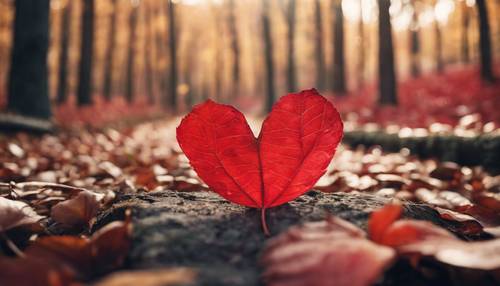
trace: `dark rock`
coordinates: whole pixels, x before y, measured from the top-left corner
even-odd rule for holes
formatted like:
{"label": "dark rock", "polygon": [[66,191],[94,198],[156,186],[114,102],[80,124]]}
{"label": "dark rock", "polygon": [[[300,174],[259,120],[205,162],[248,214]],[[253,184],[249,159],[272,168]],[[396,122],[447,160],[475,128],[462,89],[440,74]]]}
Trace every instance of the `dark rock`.
{"label": "dark rock", "polygon": [[[122,195],[114,206],[98,216],[97,228],[113,220],[121,219],[125,209],[131,208],[133,216],[133,245],[129,254],[126,268],[139,269],[169,266],[183,266],[195,268],[199,273],[199,285],[261,285],[260,276],[259,254],[268,238],[263,233],[260,223],[260,211],[239,206],[231,203],[210,192],[185,193],[169,191]],[[370,212],[384,205],[389,199],[366,194],[344,193],[323,193],[312,191],[287,204],[267,210],[267,221],[272,235],[276,235],[293,225],[308,221],[322,220],[329,214],[339,216],[365,229]],[[405,217],[431,221],[456,233],[458,227],[452,223],[441,219],[436,211],[427,206],[410,203],[405,203]]]}

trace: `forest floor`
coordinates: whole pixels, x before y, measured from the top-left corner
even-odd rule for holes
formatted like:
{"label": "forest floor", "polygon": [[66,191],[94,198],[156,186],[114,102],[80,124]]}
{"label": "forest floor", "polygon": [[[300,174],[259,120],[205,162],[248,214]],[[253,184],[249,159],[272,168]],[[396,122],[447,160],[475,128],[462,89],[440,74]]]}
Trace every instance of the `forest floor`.
{"label": "forest floor", "polygon": [[[62,131],[55,135],[34,136],[21,133],[0,137],[0,183],[0,204],[13,209],[0,219],[1,228],[5,231],[1,252],[14,257],[17,248],[19,258],[0,257],[0,275],[13,279],[26,279],[26,286],[53,270],[61,281],[93,281],[113,269],[125,268],[146,271],[162,267],[160,279],[183,283],[194,278],[194,285],[259,285],[261,266],[257,260],[267,241],[259,226],[258,212],[234,205],[208,192],[207,188],[198,178],[176,144],[175,131],[178,118],[141,124],[119,130],[115,129]],[[404,151],[386,154],[379,148],[353,150],[341,145],[326,175],[316,185],[317,191],[269,212],[269,222],[273,236],[283,232],[290,226],[303,222],[321,220],[327,212],[346,219],[365,229],[370,211],[380,207],[391,198],[403,200],[412,217],[433,221],[459,236],[470,240],[489,239],[500,235],[500,176],[492,176],[478,167],[463,167],[450,162],[444,163],[433,160],[419,160]],[[402,267],[425,281],[436,283],[457,278],[444,272],[428,277],[410,267]],[[120,225],[101,228],[112,220],[124,220]],[[388,275],[385,286],[400,276]],[[124,209],[132,209],[131,218],[125,218]],[[110,251],[104,249],[112,243],[121,242]],[[81,252],[86,244],[96,252]],[[49,260],[54,263],[40,265],[40,259]],[[419,204],[430,206],[434,210],[418,208]],[[131,225],[135,228],[131,234],[125,231]],[[143,277],[144,273],[133,272],[132,276]],[[484,283],[492,280],[481,276]],[[37,275],[26,276],[25,271]]]}
{"label": "forest floor", "polygon": [[[378,147],[364,148],[341,145],[327,171],[312,191],[285,205],[268,210],[268,221],[272,237],[268,238],[260,231],[259,211],[235,205],[214,194],[201,182],[178,146],[174,132],[181,118],[166,118],[137,123],[108,124],[124,114],[142,116],[145,109],[138,104],[131,112],[124,106],[110,113],[102,112],[111,106],[102,104],[81,113],[74,122],[76,111],[68,107],[56,111],[56,117],[64,127],[54,134],[34,135],[24,133],[0,134],[0,208],[0,279],[8,285],[134,285],[260,285],[266,283],[278,285],[290,277],[305,281],[313,276],[319,277],[329,271],[352,265],[338,280],[361,276],[365,285],[376,282],[383,285],[465,285],[470,282],[493,286],[500,281],[500,176],[489,173],[480,166],[462,166],[455,163],[414,157],[407,149],[388,154]],[[439,132],[484,134],[498,132],[498,96],[493,96],[499,86],[477,87],[475,80],[466,81],[469,70],[449,75],[455,83],[448,86],[438,79],[428,83],[426,77],[401,88],[413,91],[428,85],[428,91],[418,91],[423,97],[413,101],[403,95],[401,111],[395,111],[385,120],[381,109],[371,109],[370,100],[362,98],[334,100],[346,119],[346,126],[365,126],[367,121],[403,132]],[[304,257],[298,245],[312,239],[317,250],[318,237],[339,237],[338,230],[355,237],[346,242],[346,249],[361,241],[363,252],[346,254],[330,269],[326,257],[312,251],[313,256]],[[398,216],[383,211],[379,213],[384,219],[382,224],[372,212],[396,200],[403,205],[405,219],[424,220],[433,224],[417,224],[410,220],[394,222]],[[391,224],[402,226],[398,247],[377,238],[373,229],[389,229]],[[379,251],[387,251],[388,245],[398,251],[378,269],[376,264],[354,266]],[[300,255],[290,260],[304,262],[289,266],[279,259],[275,249],[281,249],[283,243],[297,246],[284,252]],[[413,240],[422,242],[408,254],[403,247]],[[353,116],[357,100],[362,101],[365,108]],[[250,124],[256,133],[262,120],[250,119]],[[328,228],[308,225],[312,221],[322,221]],[[305,235],[299,224],[312,229],[310,236]],[[452,246],[447,253],[438,252],[443,245]],[[335,217],[351,222],[351,226],[336,221]],[[442,121],[438,108],[447,108]],[[457,101],[452,99],[458,91],[464,91]],[[445,92],[446,98],[430,100]],[[389,127],[397,118],[398,126]],[[441,122],[438,128],[430,122]],[[158,114],[152,109],[149,115]]]}

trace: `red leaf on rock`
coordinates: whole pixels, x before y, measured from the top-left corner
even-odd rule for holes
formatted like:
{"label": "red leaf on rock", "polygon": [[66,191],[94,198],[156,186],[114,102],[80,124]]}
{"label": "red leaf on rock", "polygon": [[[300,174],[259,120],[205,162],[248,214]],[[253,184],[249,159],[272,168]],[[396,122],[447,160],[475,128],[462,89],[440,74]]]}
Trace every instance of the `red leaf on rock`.
{"label": "red leaf on rock", "polygon": [[241,205],[262,209],[262,223],[266,233],[264,213],[265,209],[283,204],[301,195],[311,188],[325,172],[343,135],[343,125],[339,114],[330,102],[313,89],[282,97],[263,124],[259,139],[255,138],[242,113],[230,106],[218,104],[209,100],[203,104],[197,106],[182,121],[177,130],[177,138],[180,146],[189,159],[191,164],[200,177],[213,190],[228,200]]}
{"label": "red leaf on rock", "polygon": [[[466,268],[484,270],[500,270],[500,239],[496,239],[488,241],[474,242],[467,242],[460,240],[451,233],[446,230],[426,221],[408,220],[401,220],[395,221],[399,217],[390,216],[392,223],[382,229],[377,235],[378,239],[378,243],[395,248],[399,254],[417,258],[424,256],[432,257],[438,261],[450,265]],[[397,209],[392,205],[388,205],[381,209],[372,213],[369,224],[370,226],[377,223],[383,217],[388,217],[387,214],[395,214],[394,209]],[[373,230],[369,229],[372,235]]]}
{"label": "red leaf on rock", "polygon": [[262,261],[265,267],[264,278],[268,285],[293,285],[297,286],[308,285],[322,286],[331,285],[347,285],[351,286],[364,285],[372,285],[381,275],[386,268],[391,265],[395,257],[395,251],[390,248],[376,244],[367,240],[363,231],[350,223],[338,218],[331,218],[326,221],[308,223],[299,227],[292,227],[286,232],[269,241],[265,249]]}
{"label": "red leaf on rock", "polygon": [[387,230],[396,220],[400,218],[403,210],[401,205],[392,204],[388,204],[379,210],[372,213],[368,222],[368,230],[370,238],[372,241],[379,243],[381,242]]}

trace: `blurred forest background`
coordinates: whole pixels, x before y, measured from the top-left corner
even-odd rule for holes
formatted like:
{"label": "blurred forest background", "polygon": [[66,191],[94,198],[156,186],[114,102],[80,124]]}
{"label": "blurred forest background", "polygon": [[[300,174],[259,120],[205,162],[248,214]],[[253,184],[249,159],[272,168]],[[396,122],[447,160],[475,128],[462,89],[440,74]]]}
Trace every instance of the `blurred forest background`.
{"label": "blurred forest background", "polygon": [[[49,118],[54,112],[60,121],[75,115],[77,106],[95,105],[118,112],[142,113],[165,108],[174,112],[186,112],[192,105],[208,98],[237,105],[249,112],[262,112],[269,109],[278,96],[314,86],[326,95],[369,94],[382,104],[397,104],[397,83],[425,74],[437,74],[470,66],[480,73],[485,83],[494,81],[495,56],[500,53],[500,0],[343,0],[35,0],[0,0],[0,108],[39,118]],[[94,108],[87,117],[96,117]],[[351,105],[362,104],[355,100]]]}

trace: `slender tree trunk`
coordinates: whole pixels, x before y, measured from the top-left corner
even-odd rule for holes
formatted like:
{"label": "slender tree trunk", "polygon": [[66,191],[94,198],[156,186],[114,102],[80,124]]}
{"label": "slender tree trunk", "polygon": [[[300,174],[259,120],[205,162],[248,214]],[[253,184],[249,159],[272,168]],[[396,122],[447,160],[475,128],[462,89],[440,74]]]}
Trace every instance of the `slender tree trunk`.
{"label": "slender tree trunk", "polygon": [[216,101],[221,101],[224,97],[223,95],[222,76],[224,73],[224,68],[222,56],[222,49],[221,44],[223,41],[222,36],[223,38],[223,32],[222,25],[220,17],[220,12],[217,6],[213,4],[212,9],[213,16],[215,23],[215,49],[214,66],[214,70],[213,74],[214,78],[214,89],[215,95],[214,97]]}
{"label": "slender tree trunk", "polygon": [[392,33],[389,10],[390,4],[390,0],[378,0],[379,14],[379,55],[378,59],[379,71],[379,103],[383,105],[387,104],[392,105],[397,105],[396,81],[396,77],[394,63],[394,54],[392,37]]}
{"label": "slender tree trunk", "polygon": [[476,0],[476,4],[479,16],[480,49],[481,75],[482,79],[486,81],[490,82],[494,81],[494,78],[492,66],[492,60],[491,41],[487,7],[485,0]]}
{"label": "slender tree trunk", "polygon": [[412,1],[413,9],[413,13],[411,22],[410,27],[410,51],[411,57],[410,55],[411,65],[411,73],[412,77],[418,77],[420,74],[420,50],[419,29],[420,29],[418,21],[418,13],[414,4]]}
{"label": "slender tree trunk", "polygon": [[315,49],[316,71],[316,87],[321,91],[325,89],[325,76],[326,72],[325,63],[325,59],[323,43],[323,32],[321,4],[320,0],[315,0],[315,15],[314,19],[315,23]]}
{"label": "slender tree trunk", "polygon": [[266,76],[267,95],[266,98],[266,111],[270,112],[274,103],[276,99],[275,95],[274,80],[274,74],[273,51],[273,46],[271,32],[270,13],[269,0],[262,0],[262,24],[263,32],[264,52]]}
{"label": "slender tree trunk", "polygon": [[106,101],[110,101],[112,96],[113,82],[113,71],[114,71],[113,67],[115,51],[116,43],[116,39],[117,5],[117,0],[111,0],[112,6],[113,6],[111,14],[110,25],[108,30],[108,34],[107,39],[109,39],[109,43],[107,47],[106,54],[104,69],[104,78],[103,95]]}
{"label": "slender tree trunk", "polygon": [[79,79],[77,99],[78,106],[90,105],[92,102],[92,80],[91,75],[92,71],[93,51],[94,18],[94,0],[84,0],[83,4],[82,25],[82,33],[80,54]]}
{"label": "slender tree trunk", "polygon": [[287,20],[288,32],[287,36],[288,36],[287,48],[288,52],[287,55],[288,59],[287,74],[287,88],[289,92],[296,92],[296,80],[295,57],[295,41],[296,7],[296,0],[288,0],[288,5],[286,18]]}
{"label": "slender tree trunk", "polygon": [[170,79],[169,90],[170,90],[167,104],[173,111],[177,112],[177,92],[178,78],[177,55],[177,38],[176,15],[176,3],[172,0],[168,0],[168,15],[169,37],[169,45],[170,67]]}
{"label": "slender tree trunk", "polygon": [[435,55],[436,69],[438,73],[442,73],[444,70],[444,65],[442,51],[442,35],[441,28],[439,22],[435,19],[434,23],[435,37]]}
{"label": "slender tree trunk", "polygon": [[358,60],[357,64],[358,78],[357,83],[358,81],[358,88],[362,88],[363,87],[365,78],[364,79],[365,71],[365,50],[364,33],[363,10],[362,4],[362,0],[358,0],[359,4],[359,15],[358,32],[359,36],[358,47]]}
{"label": "slender tree trunk", "polygon": [[196,52],[198,48],[198,38],[194,38],[190,38],[190,42],[188,43],[186,52],[190,55],[186,60],[183,75],[184,84],[188,85],[188,91],[185,95],[184,102],[189,109],[192,107],[195,100],[195,88],[193,83],[192,74],[195,70],[196,66],[195,67],[197,54]]}
{"label": "slender tree trunk", "polygon": [[470,12],[469,8],[466,4],[465,2],[461,2],[462,21],[461,22],[461,57],[463,62],[465,63],[469,63],[470,61],[469,40],[469,36],[470,16]]}
{"label": "slender tree trunk", "polygon": [[51,115],[50,103],[48,91],[48,82],[47,55],[49,43],[49,0],[26,0],[22,1],[16,1],[13,37],[13,43],[11,63],[7,109],[18,114],[44,119],[49,119]]}
{"label": "slender tree trunk", "polygon": [[230,35],[232,56],[233,56],[232,67],[232,81],[233,79],[232,86],[233,86],[232,95],[233,99],[239,95],[240,81],[240,56],[239,41],[238,32],[236,24],[236,15],[235,0],[228,0],[228,6],[229,10],[228,23]]}
{"label": "slender tree trunk", "polygon": [[137,32],[138,10],[138,6],[133,6],[131,12],[129,16],[129,37],[128,44],[127,67],[127,71],[126,94],[125,92],[127,102],[132,103],[135,97],[135,57],[136,53],[135,46]]}
{"label": "slender tree trunk", "polygon": [[[157,30],[155,33],[155,42],[157,53],[157,61],[159,62],[164,61],[167,56],[167,40],[166,38],[167,34]],[[160,94],[163,95],[162,99],[162,103],[166,104],[165,96],[164,95],[168,94],[168,73],[166,67],[161,66],[156,71],[160,74],[158,83],[159,85]],[[155,6],[154,14],[155,17],[160,18],[164,15],[167,9],[155,9],[159,7]],[[163,5],[163,2],[161,2],[162,7],[167,7],[167,5]],[[154,3],[157,5],[157,2],[151,2]]]}
{"label": "slender tree trunk", "polygon": [[155,100],[154,89],[154,74],[152,66],[153,57],[152,42],[153,44],[152,37],[153,33],[152,24],[152,18],[151,7],[149,2],[144,2],[144,27],[145,31],[144,44],[144,52],[145,74],[145,86],[147,95],[148,103],[153,105]]}
{"label": "slender tree trunk", "polygon": [[334,14],[334,26],[333,24],[334,35],[333,40],[334,38],[333,71],[333,83],[332,90],[339,95],[345,94],[346,90],[345,67],[344,38],[344,23],[341,1],[337,0],[333,0],[332,6]]}
{"label": "slender tree trunk", "polygon": [[71,31],[70,27],[70,23],[72,7],[72,2],[68,1],[62,12],[61,29],[60,39],[61,47],[60,45],[59,64],[59,75],[58,84],[57,95],[56,99],[58,104],[64,103],[67,98],[67,86],[68,62],[70,33]]}

